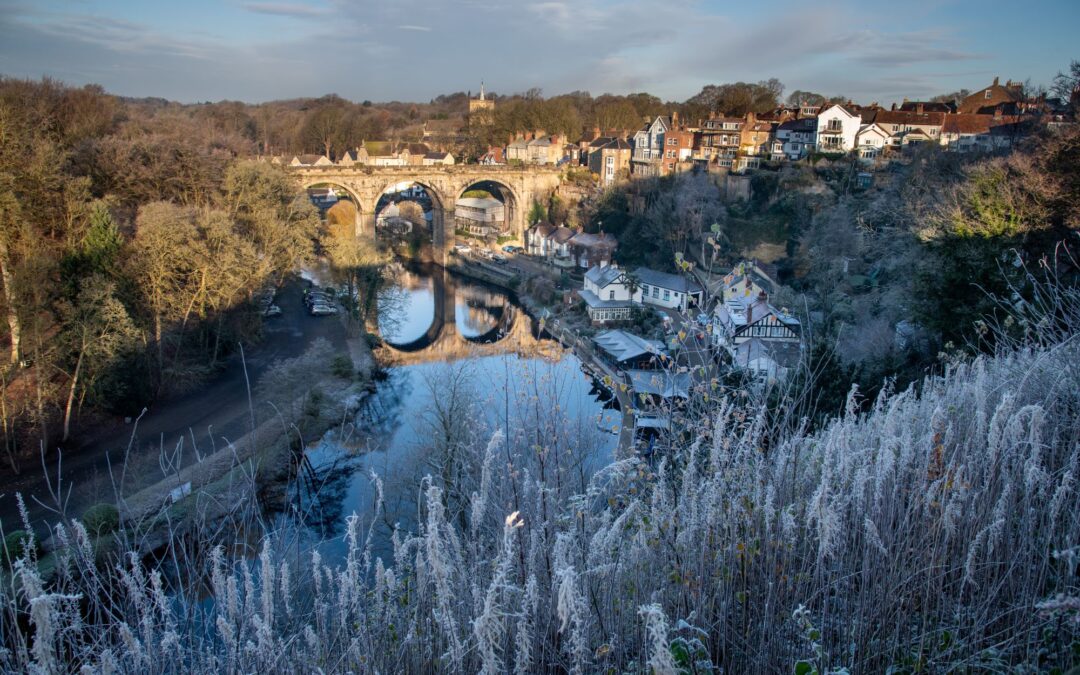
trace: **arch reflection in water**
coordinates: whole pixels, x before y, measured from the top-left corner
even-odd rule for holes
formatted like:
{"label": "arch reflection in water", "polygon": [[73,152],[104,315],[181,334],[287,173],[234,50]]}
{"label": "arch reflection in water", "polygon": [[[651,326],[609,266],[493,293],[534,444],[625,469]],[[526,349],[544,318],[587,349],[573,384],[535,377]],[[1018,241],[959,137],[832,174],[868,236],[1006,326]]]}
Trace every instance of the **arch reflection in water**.
{"label": "arch reflection in water", "polygon": [[[459,278],[439,266],[418,266],[407,268],[397,265],[387,269],[386,283],[380,291],[377,307],[377,329],[385,345],[380,354],[384,361],[394,364],[427,360],[453,360],[467,356],[514,352],[541,345],[532,336],[529,320],[503,291]],[[497,349],[490,346],[510,338],[515,338],[505,348]],[[478,353],[474,348],[487,346]],[[422,358],[426,352],[430,359]]]}
{"label": "arch reflection in water", "polygon": [[[567,463],[561,481],[579,486],[613,457],[621,416],[614,404],[583,369],[579,360],[555,341],[536,338],[529,319],[506,293],[462,278],[453,278],[437,267],[395,271],[402,301],[393,310],[411,313],[410,321],[395,323],[385,316],[384,340],[395,327],[394,337],[404,342],[380,348],[378,358],[386,367],[386,377],[349,424],[346,436],[333,432],[307,450],[313,471],[311,484],[297,492],[320,551],[330,560],[340,560],[346,549],[341,537],[347,514],[375,520],[374,554],[388,560],[393,553],[390,538],[394,523],[405,530],[416,531],[416,498],[424,475],[441,476],[446,465],[440,455],[440,434],[451,427],[470,438],[470,447],[482,448],[495,429],[503,430],[506,444],[499,457],[511,456],[517,471],[536,471],[537,443],[556,448]],[[374,473],[383,484],[385,502],[382,513],[374,512]],[[497,474],[505,479],[505,466]]]}

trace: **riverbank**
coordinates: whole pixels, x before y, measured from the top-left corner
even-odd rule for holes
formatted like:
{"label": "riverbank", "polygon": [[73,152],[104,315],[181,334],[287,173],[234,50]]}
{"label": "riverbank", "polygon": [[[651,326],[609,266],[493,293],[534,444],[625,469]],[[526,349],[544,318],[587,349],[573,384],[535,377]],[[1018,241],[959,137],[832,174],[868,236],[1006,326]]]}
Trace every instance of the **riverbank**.
{"label": "riverbank", "polygon": [[350,368],[346,374],[330,357],[324,344],[317,343],[299,357],[279,363],[267,377],[282,379],[293,393],[259,423],[252,409],[250,431],[211,454],[118,502],[122,521],[132,530],[140,533],[139,541],[144,553],[166,545],[171,538],[192,528],[213,526],[230,517],[256,509],[281,509],[284,505],[288,483],[297,473],[307,444],[346,422],[373,390],[374,361],[364,333],[352,325],[343,313],[337,316],[346,332],[345,343]]}

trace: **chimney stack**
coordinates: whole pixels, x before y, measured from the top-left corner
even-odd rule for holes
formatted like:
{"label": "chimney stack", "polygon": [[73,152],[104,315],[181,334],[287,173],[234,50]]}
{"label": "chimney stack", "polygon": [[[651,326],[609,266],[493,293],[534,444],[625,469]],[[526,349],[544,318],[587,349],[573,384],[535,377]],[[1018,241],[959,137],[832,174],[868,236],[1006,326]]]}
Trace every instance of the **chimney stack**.
{"label": "chimney stack", "polygon": [[678,122],[679,120],[677,111],[674,111],[671,116],[672,123],[672,127],[674,128],[678,126]]}
{"label": "chimney stack", "polygon": [[999,84],[999,77],[997,76],[995,76],[993,82],[993,86],[998,86]]}
{"label": "chimney stack", "polygon": [[890,110],[895,112],[897,107],[895,102],[892,102]]}
{"label": "chimney stack", "polygon": [[924,110],[924,106],[923,103],[918,103],[916,106],[916,110],[917,114],[923,114]]}

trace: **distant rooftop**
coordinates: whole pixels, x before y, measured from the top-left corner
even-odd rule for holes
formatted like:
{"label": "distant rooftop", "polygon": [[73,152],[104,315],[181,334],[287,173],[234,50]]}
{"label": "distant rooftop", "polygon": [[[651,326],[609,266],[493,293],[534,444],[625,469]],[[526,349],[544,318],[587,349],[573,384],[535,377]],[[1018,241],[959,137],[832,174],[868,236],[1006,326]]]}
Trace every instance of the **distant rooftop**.
{"label": "distant rooftop", "polygon": [[683,293],[697,293],[703,290],[698,282],[680,275],[660,272],[644,267],[639,267],[634,274],[642,284],[664,288]]}
{"label": "distant rooftop", "polygon": [[594,343],[601,349],[613,357],[616,362],[620,362],[651,354],[655,355],[666,354],[666,350],[662,342],[655,340],[649,340],[622,330],[610,330],[599,334],[593,338]]}

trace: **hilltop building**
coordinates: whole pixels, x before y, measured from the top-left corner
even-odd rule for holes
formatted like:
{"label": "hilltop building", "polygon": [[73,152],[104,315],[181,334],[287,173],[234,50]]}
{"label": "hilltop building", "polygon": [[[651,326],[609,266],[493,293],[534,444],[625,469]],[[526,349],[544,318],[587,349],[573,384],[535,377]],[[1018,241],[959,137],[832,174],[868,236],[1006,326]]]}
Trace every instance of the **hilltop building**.
{"label": "hilltop building", "polygon": [[469,100],[469,115],[468,122],[470,127],[484,127],[493,125],[495,120],[495,101],[486,97],[483,81],[478,98]]}

